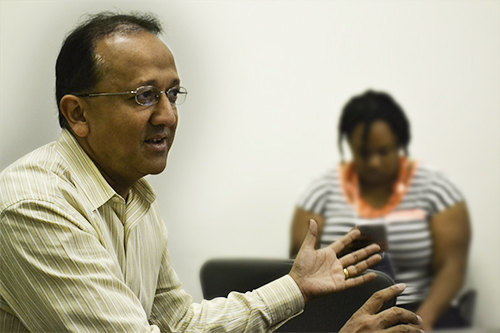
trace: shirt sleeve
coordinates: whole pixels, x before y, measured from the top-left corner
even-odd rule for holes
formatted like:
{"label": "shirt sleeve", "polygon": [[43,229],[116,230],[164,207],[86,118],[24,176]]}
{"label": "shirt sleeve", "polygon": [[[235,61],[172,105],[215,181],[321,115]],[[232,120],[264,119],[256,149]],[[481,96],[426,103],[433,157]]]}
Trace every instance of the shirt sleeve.
{"label": "shirt sleeve", "polygon": [[430,170],[429,184],[427,193],[427,197],[432,207],[434,214],[441,212],[458,203],[464,201],[464,197],[452,181],[442,173],[434,170]]}
{"label": "shirt sleeve", "polygon": [[262,332],[273,331],[281,326],[288,320],[301,313],[304,307],[304,302],[300,290],[292,278],[287,275],[251,292],[243,293],[232,292],[225,298],[218,298],[208,301],[204,300],[200,304],[192,302],[192,298],[181,288],[180,283],[171,265],[167,250],[159,281],[157,293],[153,306],[151,317],[151,321],[166,332]]}
{"label": "shirt sleeve", "polygon": [[338,181],[335,176],[335,171],[331,170],[325,174],[319,177],[312,182],[301,195],[296,205],[302,209],[316,214],[323,215],[326,202],[333,188],[335,188],[335,185]]}
{"label": "shirt sleeve", "polygon": [[138,298],[124,282],[123,273],[114,253],[110,253],[100,242],[95,230],[78,217],[78,212],[62,209],[56,204],[44,201],[26,200],[5,209],[0,216],[0,323],[0,331],[13,331],[15,326],[24,326],[28,331],[37,332],[204,332],[244,331],[256,332],[276,329],[288,319],[301,312],[304,306],[300,291],[291,277],[286,276],[252,292],[244,294],[232,293],[226,298],[204,301],[200,304],[193,303],[191,297],[183,290],[172,266],[166,248],[151,316],[147,315]]}

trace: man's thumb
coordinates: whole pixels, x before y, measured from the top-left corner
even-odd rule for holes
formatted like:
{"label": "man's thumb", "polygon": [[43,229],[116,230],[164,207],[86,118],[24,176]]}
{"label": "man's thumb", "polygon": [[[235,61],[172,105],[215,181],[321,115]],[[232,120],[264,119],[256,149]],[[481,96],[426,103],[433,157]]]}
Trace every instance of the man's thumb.
{"label": "man's thumb", "polygon": [[317,223],[314,219],[310,219],[309,222],[309,226],[308,231],[302,245],[302,247],[309,247],[314,249],[315,246],[318,229],[318,227]]}

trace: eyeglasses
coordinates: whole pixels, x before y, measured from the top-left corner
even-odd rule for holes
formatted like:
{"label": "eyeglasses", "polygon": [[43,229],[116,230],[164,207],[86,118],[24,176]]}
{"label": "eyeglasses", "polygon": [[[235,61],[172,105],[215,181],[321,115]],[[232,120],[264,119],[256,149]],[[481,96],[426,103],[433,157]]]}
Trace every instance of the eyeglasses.
{"label": "eyeglasses", "polygon": [[82,97],[97,97],[104,96],[127,95],[131,94],[135,95],[135,100],[137,104],[145,106],[149,106],[157,104],[160,99],[161,94],[165,93],[170,103],[174,105],[179,105],[183,103],[186,99],[187,93],[187,89],[183,87],[179,87],[171,88],[165,91],[161,91],[158,87],[147,85],[149,86],[142,86],[138,88],[134,91],[120,92],[110,93],[97,93],[79,94],[75,94],[75,96]]}

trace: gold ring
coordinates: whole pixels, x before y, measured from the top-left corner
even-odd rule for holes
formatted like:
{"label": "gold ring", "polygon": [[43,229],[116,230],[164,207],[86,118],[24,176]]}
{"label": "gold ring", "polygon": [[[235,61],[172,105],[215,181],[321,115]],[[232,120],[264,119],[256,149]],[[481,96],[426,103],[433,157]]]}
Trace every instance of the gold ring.
{"label": "gold ring", "polygon": [[345,277],[345,279],[348,279],[349,277],[349,273],[347,269],[348,268],[344,268],[343,270]]}

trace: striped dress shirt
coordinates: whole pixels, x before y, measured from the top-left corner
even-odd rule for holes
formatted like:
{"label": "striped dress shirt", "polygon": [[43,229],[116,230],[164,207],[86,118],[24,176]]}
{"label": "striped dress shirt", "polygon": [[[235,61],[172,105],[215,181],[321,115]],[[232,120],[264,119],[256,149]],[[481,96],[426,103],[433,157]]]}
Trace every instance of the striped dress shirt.
{"label": "striped dress shirt", "polygon": [[247,294],[232,293],[226,298],[219,298],[198,304],[184,291],[172,266],[167,247],[167,230],[161,218],[153,190],[144,178],[139,180],[131,190],[126,201],[113,190],[69,131],[63,130],[58,140],[36,150],[12,164],[0,174],[0,332],[214,332],[239,331],[256,332],[276,329],[289,319],[302,311],[304,304],[299,288],[289,275]]}

